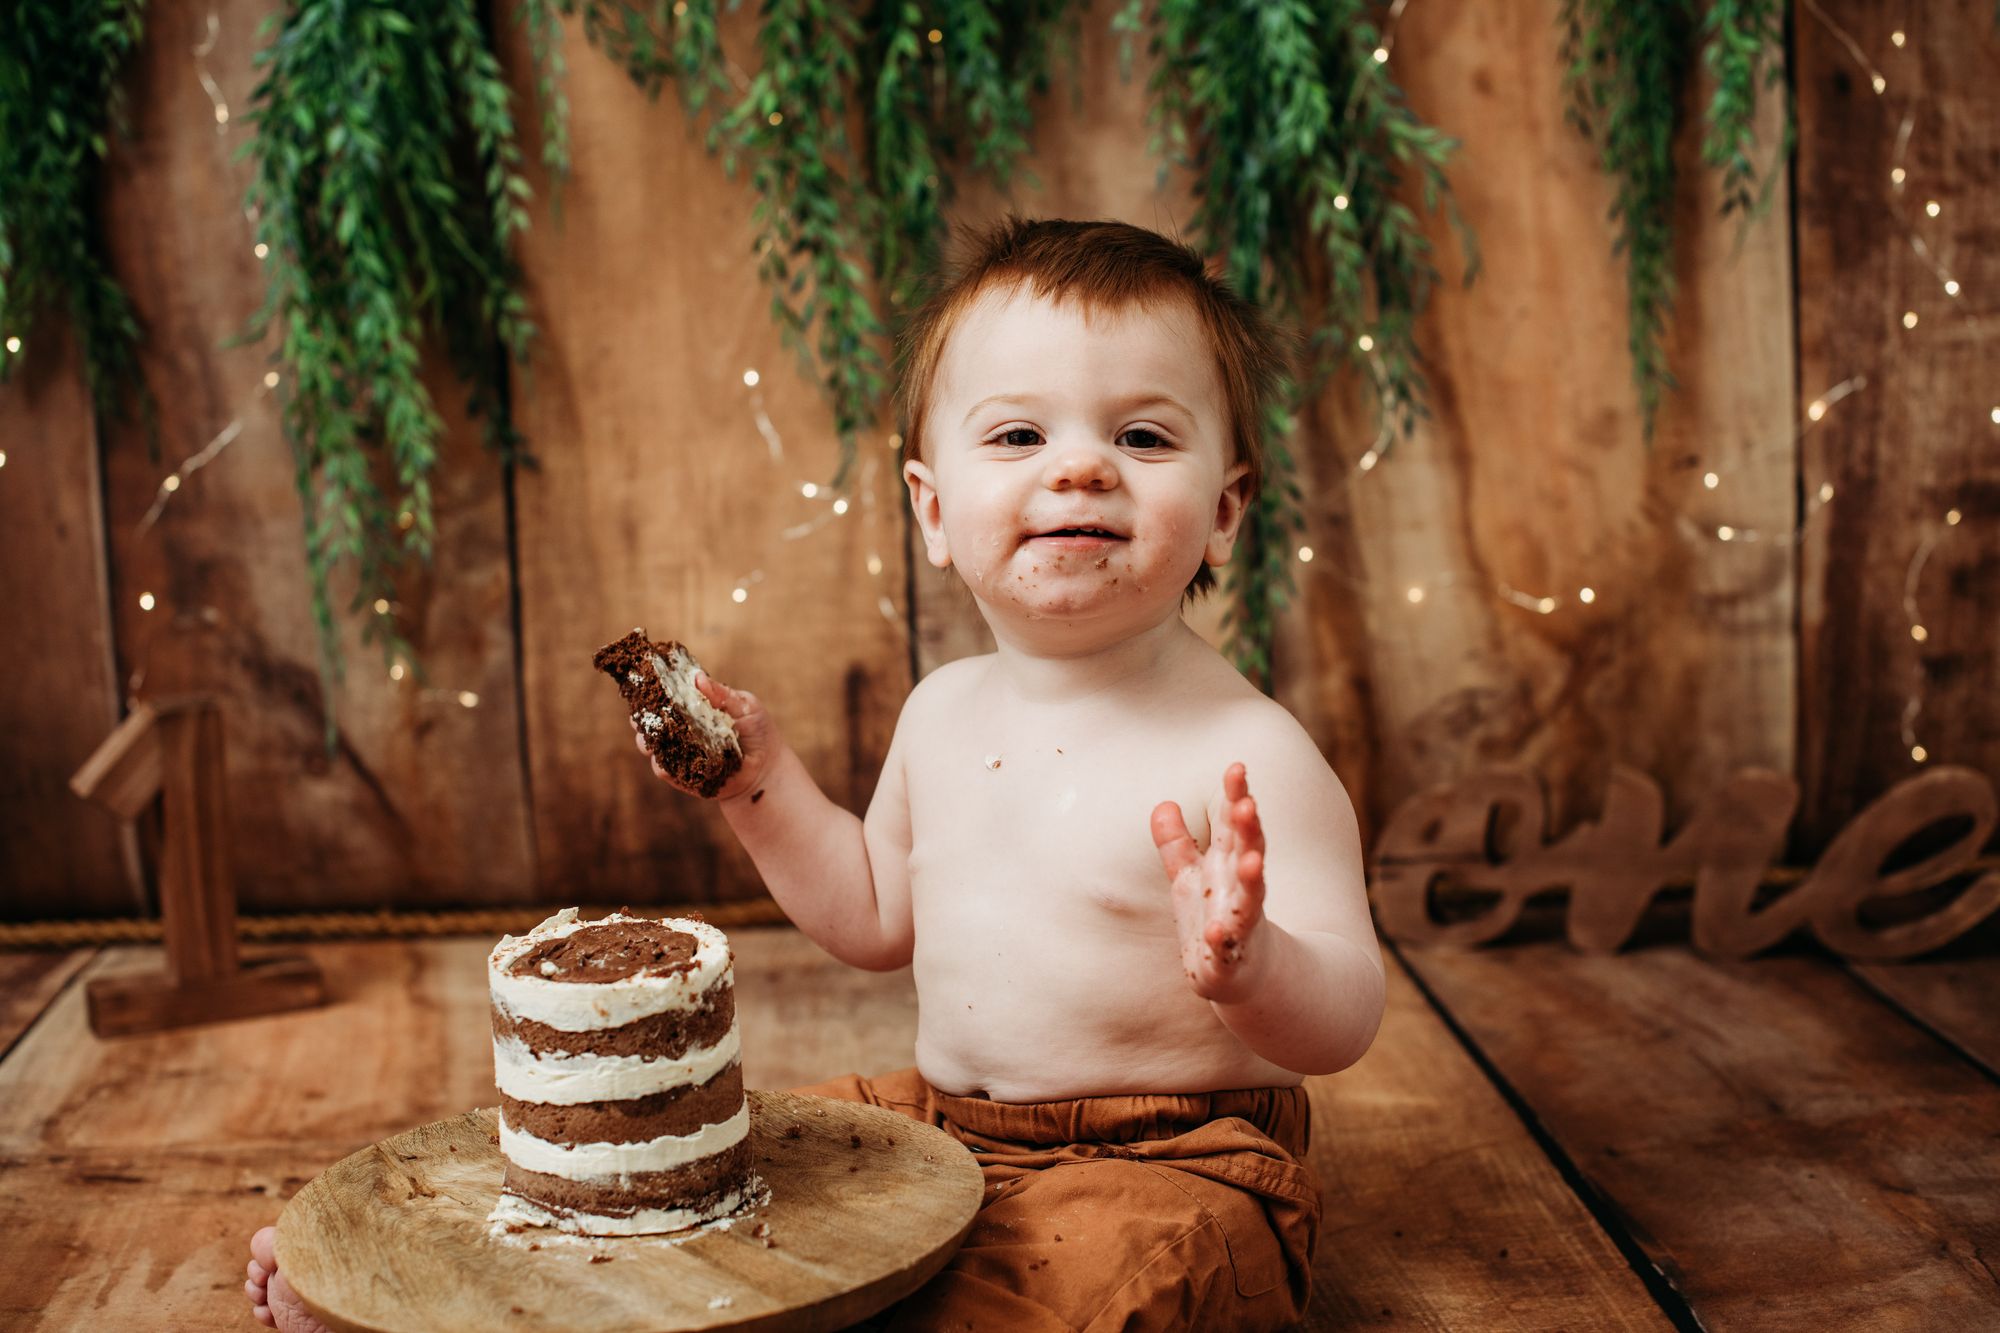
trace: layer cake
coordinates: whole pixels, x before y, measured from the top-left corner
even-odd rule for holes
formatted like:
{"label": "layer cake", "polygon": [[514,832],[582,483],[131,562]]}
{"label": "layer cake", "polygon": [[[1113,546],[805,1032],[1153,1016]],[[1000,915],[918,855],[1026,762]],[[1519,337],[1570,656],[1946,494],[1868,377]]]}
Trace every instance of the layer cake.
{"label": "layer cake", "polygon": [[523,937],[505,936],[489,955],[496,1080],[500,1094],[500,1141],[506,1163],[501,1198],[489,1220],[595,1235],[639,1235],[681,1230],[737,1210],[754,1188],[734,1005],[732,955],[723,932],[697,919],[641,917],[626,909],[587,923],[573,907],[548,918]]}

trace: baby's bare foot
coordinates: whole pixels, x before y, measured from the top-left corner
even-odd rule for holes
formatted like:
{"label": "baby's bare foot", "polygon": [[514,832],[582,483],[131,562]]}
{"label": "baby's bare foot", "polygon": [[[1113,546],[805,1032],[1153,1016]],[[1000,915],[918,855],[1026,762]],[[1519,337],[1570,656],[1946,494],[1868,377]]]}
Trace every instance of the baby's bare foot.
{"label": "baby's bare foot", "polygon": [[276,1227],[267,1226],[254,1234],[250,1241],[251,1259],[248,1265],[245,1290],[253,1306],[253,1316],[261,1324],[281,1330],[285,1333],[329,1333],[325,1326],[310,1313],[278,1268],[275,1250]]}

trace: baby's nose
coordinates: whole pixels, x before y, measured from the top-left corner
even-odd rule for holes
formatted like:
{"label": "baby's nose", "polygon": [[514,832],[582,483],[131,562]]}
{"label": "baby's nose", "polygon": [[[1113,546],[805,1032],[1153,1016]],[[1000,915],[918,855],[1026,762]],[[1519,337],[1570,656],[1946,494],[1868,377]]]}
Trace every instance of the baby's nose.
{"label": "baby's nose", "polygon": [[1115,462],[1108,449],[1087,441],[1072,441],[1055,445],[1045,452],[1044,483],[1051,489],[1109,489],[1117,484],[1117,472]]}

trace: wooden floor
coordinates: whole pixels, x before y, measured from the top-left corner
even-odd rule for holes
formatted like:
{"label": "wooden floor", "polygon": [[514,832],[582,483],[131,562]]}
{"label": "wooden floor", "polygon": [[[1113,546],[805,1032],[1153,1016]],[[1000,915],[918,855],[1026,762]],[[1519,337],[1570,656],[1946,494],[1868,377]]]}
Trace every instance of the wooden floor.
{"label": "wooden floor", "polygon": [[[2000,1318],[2000,933],[1984,929],[1927,961],[1852,967],[1800,946],[1734,965],[1707,961],[1676,942],[1646,943],[1614,958],[1582,957],[1549,938],[1463,954],[1393,953],[1389,1012],[1375,1047],[1351,1071],[1314,1081],[1316,1165],[1327,1199],[1310,1328],[1812,1330],[1995,1330]],[[482,938],[314,945],[336,999],[318,1011],[103,1043],[87,1031],[81,981],[158,960],[150,948],[0,956],[0,1328],[251,1328],[241,1291],[247,1236],[320,1169],[376,1138],[493,1101]],[[734,930],[747,1082],[769,1088],[909,1064],[915,1019],[909,976],[846,970],[788,929]]]}

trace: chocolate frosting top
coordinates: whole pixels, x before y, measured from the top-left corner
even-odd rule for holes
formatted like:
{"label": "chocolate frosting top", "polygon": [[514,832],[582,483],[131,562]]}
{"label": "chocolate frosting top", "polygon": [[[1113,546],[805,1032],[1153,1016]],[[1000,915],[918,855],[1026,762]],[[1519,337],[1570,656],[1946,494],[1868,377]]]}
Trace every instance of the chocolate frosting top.
{"label": "chocolate frosting top", "polygon": [[[586,925],[560,938],[543,941],[515,959],[506,970],[512,975],[537,977],[556,982],[605,983],[639,975],[669,976],[689,971],[700,942],[693,936],[654,920],[615,920]],[[544,963],[554,963],[553,969],[544,967]]]}

